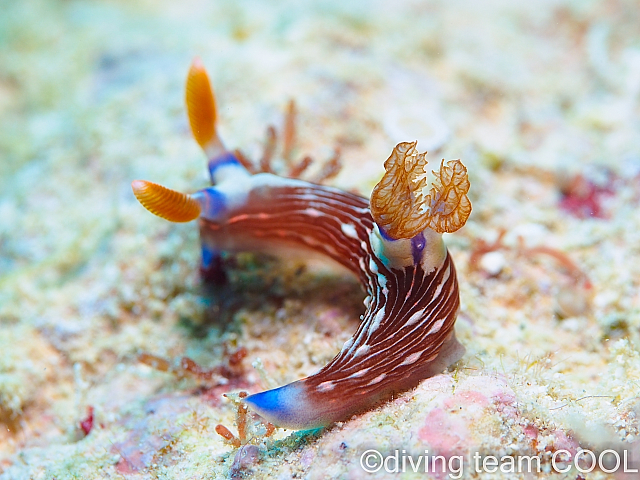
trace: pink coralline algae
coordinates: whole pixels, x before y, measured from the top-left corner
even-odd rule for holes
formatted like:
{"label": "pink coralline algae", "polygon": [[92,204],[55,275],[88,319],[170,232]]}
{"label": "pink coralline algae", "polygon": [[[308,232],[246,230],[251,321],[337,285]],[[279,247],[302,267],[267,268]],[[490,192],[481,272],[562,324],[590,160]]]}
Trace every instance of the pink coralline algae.
{"label": "pink coralline algae", "polygon": [[473,440],[468,427],[474,419],[478,420],[482,415],[486,407],[490,406],[490,400],[480,392],[472,391],[465,391],[456,394],[444,401],[443,408],[435,408],[428,414],[423,426],[418,432],[419,438],[427,443],[436,453],[448,456],[466,454],[472,445]]}
{"label": "pink coralline algae", "polygon": [[120,459],[116,465],[116,471],[121,474],[129,474],[139,472],[146,468],[150,467],[175,440],[182,428],[176,421],[177,416],[188,411],[187,401],[190,396],[184,395],[162,395],[148,401],[145,406],[145,417],[136,421],[126,423],[129,431],[125,439],[114,444],[112,450],[120,455]]}
{"label": "pink coralline algae", "polygon": [[517,411],[515,394],[501,377],[478,376],[469,378],[457,386],[456,394],[451,395],[448,387],[453,387],[453,382],[450,378],[439,382],[429,380],[424,383],[421,388],[432,394],[436,391],[436,396],[433,401],[435,407],[427,415],[422,426],[418,430],[418,438],[422,441],[432,454],[448,457],[455,455],[467,455],[469,451],[481,443],[480,439],[486,432],[486,428],[492,428],[508,419],[524,424]]}

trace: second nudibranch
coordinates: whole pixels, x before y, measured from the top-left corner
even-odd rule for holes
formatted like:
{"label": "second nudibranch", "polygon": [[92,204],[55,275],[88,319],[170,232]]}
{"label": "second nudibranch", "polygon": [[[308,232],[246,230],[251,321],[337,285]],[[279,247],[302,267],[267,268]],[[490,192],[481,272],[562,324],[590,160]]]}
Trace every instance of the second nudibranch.
{"label": "second nudibranch", "polygon": [[428,189],[425,153],[417,153],[415,142],[398,144],[385,163],[386,174],[374,189],[370,200],[333,188],[267,173],[251,174],[245,169],[237,155],[224,147],[216,132],[216,107],[208,76],[200,61],[196,59],[189,70],[186,99],[191,128],[196,139],[207,155],[212,186],[191,194],[183,194],[150,182],[136,180],[131,185],[140,203],[153,213],[174,222],[198,220],[201,235],[203,271],[213,269],[221,251],[274,250],[282,248],[304,249],[322,254],[341,264],[359,277],[367,294],[365,301],[366,310],[356,332],[331,362],[314,375],[281,387],[249,396],[244,401],[269,422],[284,428],[311,429],[346,420],[399,392],[415,387],[420,380],[440,373],[463,355],[464,349],[455,338],[454,325],[460,303],[455,267],[442,239],[442,233],[455,231],[464,225],[472,210],[467,194],[469,185],[466,169],[459,160],[442,163]]}

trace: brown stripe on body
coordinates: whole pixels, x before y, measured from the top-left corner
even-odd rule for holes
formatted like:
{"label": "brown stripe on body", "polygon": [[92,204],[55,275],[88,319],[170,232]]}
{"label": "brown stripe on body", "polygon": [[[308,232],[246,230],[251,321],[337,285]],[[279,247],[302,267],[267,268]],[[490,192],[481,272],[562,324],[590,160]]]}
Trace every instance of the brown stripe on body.
{"label": "brown stripe on body", "polygon": [[[429,363],[435,359],[444,343],[450,340],[459,304],[459,297],[455,269],[448,251],[441,266],[427,273],[420,264],[398,269],[389,269],[374,255],[370,242],[373,223],[366,199],[326,187],[312,185],[308,187],[268,187],[252,191],[247,202],[230,214],[226,221],[219,223],[201,219],[201,234],[207,240],[219,245],[228,245],[231,238],[248,238],[268,244],[283,241],[310,249],[330,257],[358,275],[371,299],[362,321],[353,336],[351,345],[346,344],[333,360],[316,374],[301,381],[311,399],[336,405],[346,402],[340,409],[348,409],[350,401],[345,400],[344,395],[368,398],[373,402],[391,392],[409,388],[421,379],[434,374],[429,369]],[[355,228],[355,238],[346,234],[342,228],[345,223]],[[430,330],[441,320],[441,325],[437,333]],[[365,353],[356,356],[357,348],[364,348]],[[371,271],[370,262],[375,264],[377,274]],[[382,285],[379,275],[387,281]]]}
{"label": "brown stripe on body", "polygon": [[[338,396],[340,391],[357,392],[375,397],[379,393],[394,390],[394,385],[419,373],[428,359],[432,360],[438,353],[442,345],[452,332],[459,304],[458,289],[451,257],[447,254],[443,268],[436,270],[432,274],[423,276],[424,281],[417,285],[398,315],[385,313],[384,319],[378,328],[365,343],[371,347],[363,357],[354,357],[343,351],[317,374],[306,379],[308,394],[319,393],[313,387],[327,381],[333,381],[335,385],[334,391]],[[398,292],[397,277],[424,273],[419,265],[417,268],[407,267],[404,272],[394,278],[387,284],[391,296]],[[429,293],[435,290],[447,266],[451,266],[451,272],[442,289],[439,298],[434,299]],[[404,326],[408,319],[415,313],[424,309],[424,316],[412,325]],[[430,327],[438,320],[445,320],[437,333],[429,334]],[[403,361],[416,352],[423,352],[412,364],[402,365]],[[361,325],[367,324],[371,317],[375,316],[376,311],[368,310]],[[366,385],[383,374],[387,374],[384,380],[372,385]],[[365,375],[358,377],[349,377],[363,369],[368,369]]]}
{"label": "brown stripe on body", "polygon": [[[229,215],[225,222],[217,223],[204,219],[200,220],[201,234],[205,241],[227,248],[237,238],[252,238],[260,242],[290,242],[328,256],[359,276],[362,282],[368,283],[369,275],[362,270],[359,259],[370,255],[369,233],[373,227],[373,221],[368,210],[368,201],[361,197],[326,187],[312,185],[308,187],[272,187],[252,191],[247,202]],[[355,229],[357,238],[352,238],[344,234],[341,228],[342,224],[351,224]],[[362,249],[365,242],[367,250]]]}

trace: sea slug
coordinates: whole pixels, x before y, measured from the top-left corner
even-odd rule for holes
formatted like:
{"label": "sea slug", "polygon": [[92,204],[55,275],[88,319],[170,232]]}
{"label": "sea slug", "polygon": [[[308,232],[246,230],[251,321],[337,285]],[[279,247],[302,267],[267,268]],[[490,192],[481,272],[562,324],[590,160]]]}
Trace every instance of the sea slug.
{"label": "sea slug", "polygon": [[459,160],[442,163],[429,188],[427,180],[425,153],[417,153],[415,142],[398,144],[385,163],[386,174],[374,189],[370,200],[338,189],[266,173],[250,174],[237,154],[225,148],[216,131],[216,104],[207,74],[201,62],[195,59],[187,78],[186,101],[192,132],[208,158],[208,166],[213,186],[191,194],[180,193],[150,182],[137,180],[132,183],[134,194],[143,206],[156,215],[174,222],[185,222],[198,219],[202,244],[202,267],[205,272],[214,266],[222,251],[264,250],[268,252],[293,249],[316,252],[334,260],[358,276],[367,294],[364,302],[366,309],[358,329],[333,360],[316,374],[282,387],[248,396],[244,400],[249,407],[277,426],[295,429],[312,429],[345,420],[398,392],[414,387],[420,380],[439,373],[462,356],[464,349],[455,338],[454,325],[460,303],[455,267],[442,239],[442,233],[455,231],[464,225],[471,211],[467,170]]}

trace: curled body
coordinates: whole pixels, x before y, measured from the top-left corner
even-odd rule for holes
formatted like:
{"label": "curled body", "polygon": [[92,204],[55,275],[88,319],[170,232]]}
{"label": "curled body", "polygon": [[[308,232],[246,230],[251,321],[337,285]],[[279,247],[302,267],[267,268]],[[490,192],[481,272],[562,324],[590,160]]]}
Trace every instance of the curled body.
{"label": "curled body", "polygon": [[[440,373],[463,355],[464,349],[455,338],[454,325],[460,302],[455,266],[442,240],[442,232],[458,230],[472,210],[466,194],[469,188],[465,167],[458,161],[443,162],[429,193],[423,193],[426,188],[424,154],[417,154],[414,143],[399,143],[385,164],[387,172],[372,194],[371,200],[334,188],[265,173],[251,174],[243,166],[236,154],[225,149],[215,131],[215,115],[199,112],[199,99],[211,91],[208,81],[202,86],[202,66],[195,61],[188,79],[187,100],[192,128],[197,139],[209,157],[209,169],[213,186],[190,195],[179,193],[149,182],[134,181],[133,190],[142,204],[155,214],[174,221],[198,220],[202,244],[202,269],[205,273],[215,265],[221,251],[264,250],[291,248],[318,253],[340,264],[359,278],[366,292],[364,316],[357,330],[332,361],[314,375],[278,388],[251,395],[244,399],[248,406],[276,426],[295,429],[310,429],[349,419],[354,414],[365,410],[397,393],[413,387],[421,380]],[[195,132],[210,131],[207,138]],[[205,122],[205,128],[199,128],[197,122]]]}

